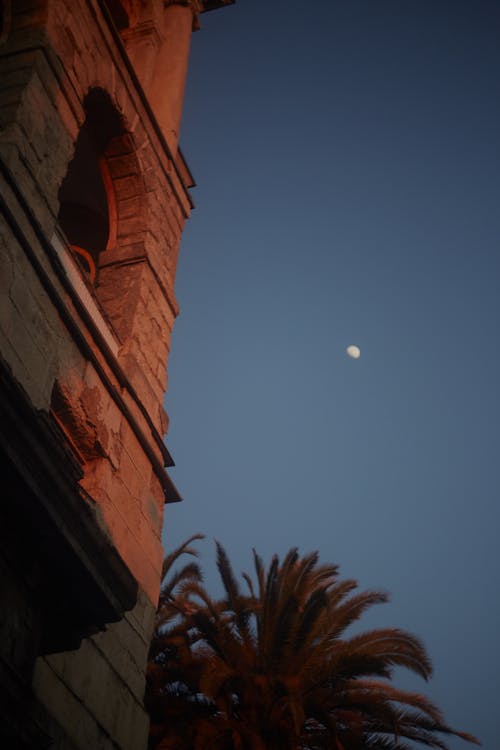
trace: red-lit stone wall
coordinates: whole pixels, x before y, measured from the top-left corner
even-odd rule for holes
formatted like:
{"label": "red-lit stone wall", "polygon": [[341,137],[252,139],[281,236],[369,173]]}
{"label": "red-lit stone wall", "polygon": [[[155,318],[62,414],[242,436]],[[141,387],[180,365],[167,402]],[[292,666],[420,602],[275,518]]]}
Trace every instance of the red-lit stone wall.
{"label": "red-lit stone wall", "polygon": [[[130,398],[130,393],[110,374],[113,385],[122,395],[159,462],[163,460],[157,444],[168,426],[163,404],[171,330],[178,310],[173,290],[176,261],[182,228],[190,209],[189,197],[170,156],[115,48],[106,25],[96,23],[96,11],[91,2],[71,4],[54,0],[43,14],[42,5],[20,16],[25,32],[19,35],[18,53],[5,63],[9,78],[2,77],[2,84],[20,82],[7,90],[13,101],[12,118],[1,138],[13,172],[22,186],[49,238],[56,229],[57,192],[72,155],[72,149],[84,117],[81,103],[89,89],[99,87],[108,92],[122,116],[128,135],[116,142],[105,156],[116,201],[116,244],[101,254],[101,265],[95,297],[119,349],[115,358],[138,399]],[[45,386],[46,407],[55,382],[65,395],[67,412],[74,414],[67,424],[86,459],[84,485],[91,494],[98,493],[104,517],[126,559],[149,558],[148,565],[141,563],[136,575],[153,602],[157,596],[161,555],[159,535],[163,504],[159,484],[129,425],[93,366],[77,350],[63,354],[58,343],[48,351],[45,366],[53,371]],[[147,510],[143,518],[130,510],[135,501],[124,497],[124,486],[133,489],[137,506]],[[107,368],[103,355],[84,325],[78,321],[103,368]],[[22,50],[33,38],[41,40],[37,51]],[[154,524],[148,507],[153,501],[155,497]],[[151,425],[146,424],[139,405],[147,412]],[[61,339],[67,338],[63,328],[58,334]],[[97,446],[90,450],[87,444],[94,441]]]}
{"label": "red-lit stone wall", "polygon": [[[85,641],[77,651],[38,658],[34,674],[33,690],[55,724],[51,729],[61,748],[139,748],[145,745],[148,723],[142,708],[145,662],[158,593],[163,552],[160,539],[165,499],[175,499],[175,489],[162,468],[170,460],[162,442],[168,422],[163,406],[171,332],[178,310],[173,289],[181,232],[190,211],[189,172],[177,151],[178,124],[175,135],[163,132],[156,119],[169,110],[167,88],[153,113],[147,92],[157,60],[168,63],[168,52],[162,47],[166,32],[163,2],[122,3],[131,25],[117,34],[104,3],[94,0],[20,0],[12,5],[12,25],[0,48],[0,154],[3,166],[1,186],[12,221],[0,224],[1,357],[34,408],[55,420],[82,472],[82,501],[93,508],[101,532],[108,537],[139,585],[136,608],[105,632]],[[82,273],[58,225],[58,192],[72,158],[75,143],[85,118],[84,100],[92,89],[105,90],[122,119],[124,133],[110,143],[104,155],[111,220],[110,242],[100,256],[97,282],[94,289]],[[192,26],[191,9],[182,4],[173,8],[184,29]],[[188,61],[173,58],[181,79]],[[183,39],[176,54],[188,54],[190,39]],[[177,110],[184,79],[174,86]],[[142,59],[138,54],[139,45],[149,53]]]}

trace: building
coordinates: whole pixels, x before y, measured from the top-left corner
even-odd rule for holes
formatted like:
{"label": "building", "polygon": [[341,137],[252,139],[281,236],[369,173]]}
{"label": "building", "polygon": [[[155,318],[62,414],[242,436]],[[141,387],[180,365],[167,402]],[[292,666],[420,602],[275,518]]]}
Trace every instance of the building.
{"label": "building", "polygon": [[200,14],[235,2],[226,0],[2,0],[0,7],[0,448],[3,492],[0,507],[0,732],[2,748],[143,749],[147,743],[148,720],[143,708],[145,665],[160,581],[163,552],[160,539],[164,504],[181,499],[165,468],[173,464],[163,441],[168,422],[163,406],[171,331],[178,309],[173,289],[181,232],[192,207],[189,191],[193,179],[177,145],[191,35]]}

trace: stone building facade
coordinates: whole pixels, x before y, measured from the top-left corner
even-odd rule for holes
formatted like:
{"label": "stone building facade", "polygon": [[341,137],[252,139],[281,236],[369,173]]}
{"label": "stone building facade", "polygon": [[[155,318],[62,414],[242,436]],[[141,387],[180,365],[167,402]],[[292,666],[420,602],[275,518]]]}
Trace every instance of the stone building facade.
{"label": "stone building facade", "polygon": [[192,207],[189,191],[193,179],[177,145],[191,35],[202,13],[234,3],[226,0],[2,0],[0,7],[0,450],[3,489],[0,512],[0,745],[7,748],[110,749],[141,749],[147,745],[148,720],[143,707],[146,657],[159,590],[163,552],[160,539],[164,504],[181,499],[165,468],[173,464],[163,440],[169,422],[163,408],[171,330],[178,311],[173,284],[182,229]]}

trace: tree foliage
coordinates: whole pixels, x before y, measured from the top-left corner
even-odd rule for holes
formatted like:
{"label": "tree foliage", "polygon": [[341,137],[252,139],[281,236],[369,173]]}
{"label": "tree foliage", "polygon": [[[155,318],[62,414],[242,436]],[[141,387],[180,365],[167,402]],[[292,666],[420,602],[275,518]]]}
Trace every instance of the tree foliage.
{"label": "tree foliage", "polygon": [[393,628],[375,629],[350,635],[346,632],[372,605],[387,602],[387,595],[379,591],[357,592],[357,581],[339,579],[337,566],[320,564],[317,551],[303,556],[293,547],[282,560],[275,555],[267,568],[254,550],[255,577],[244,574],[244,590],[236,577],[224,548],[217,543],[217,565],[224,588],[224,597],[214,601],[203,586],[201,572],[195,562],[174,573],[171,567],[181,554],[197,555],[190,544],[201,536],[193,536],[166,559],[156,626],[151,648],[148,676],[147,706],[151,716],[151,747],[160,750],[409,750],[421,746],[446,749],[445,736],[455,735],[479,745],[473,736],[449,728],[438,708],[423,695],[394,687],[391,682],[394,667],[403,667],[429,680],[433,668],[422,642],[409,632]]}

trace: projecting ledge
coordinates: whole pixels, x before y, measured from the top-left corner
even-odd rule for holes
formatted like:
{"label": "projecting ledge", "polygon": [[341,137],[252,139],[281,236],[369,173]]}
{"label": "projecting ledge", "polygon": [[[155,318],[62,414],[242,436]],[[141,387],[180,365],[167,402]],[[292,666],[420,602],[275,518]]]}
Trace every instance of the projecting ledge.
{"label": "projecting ledge", "polygon": [[[49,653],[77,648],[82,638],[104,629],[108,623],[120,620],[136,603],[138,588],[136,580],[114,547],[100,520],[98,510],[89,498],[83,497],[78,482],[81,476],[81,469],[71,455],[50,416],[33,408],[28,398],[0,359],[0,464],[5,492],[0,505],[0,526],[12,549],[12,554],[7,555],[20,580],[25,578],[27,569],[37,570],[36,579],[32,583],[36,593],[34,604],[40,611],[41,623],[38,653]],[[16,553],[16,549],[23,549],[21,560]]]}

